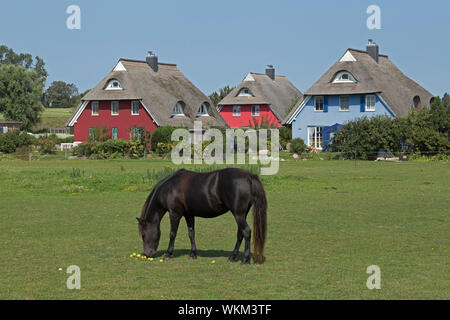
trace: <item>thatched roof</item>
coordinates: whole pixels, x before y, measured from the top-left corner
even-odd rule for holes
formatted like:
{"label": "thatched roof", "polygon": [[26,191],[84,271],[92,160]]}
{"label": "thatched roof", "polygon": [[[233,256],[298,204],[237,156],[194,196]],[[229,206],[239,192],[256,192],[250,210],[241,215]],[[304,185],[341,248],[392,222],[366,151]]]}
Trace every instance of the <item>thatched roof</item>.
{"label": "thatched roof", "polygon": [[[193,128],[194,119],[202,121],[204,127],[216,126],[221,127],[226,126],[226,123],[214,107],[209,98],[191,83],[179,70],[176,65],[172,64],[158,63],[158,71],[156,72],[144,61],[125,59],[121,58],[119,62],[123,68],[115,68],[91,90],[83,97],[80,105],[68,122],[68,126],[75,119],[80,108],[84,108],[82,102],[96,100],[141,100],[144,106],[159,126],[169,125],[172,126],[182,126]],[[179,100],[183,102],[185,106],[184,110],[185,116],[172,116],[173,109],[175,105]],[[123,90],[103,90],[111,79],[116,79],[121,83]],[[209,116],[196,117],[201,104],[205,102],[209,104],[208,112]],[[118,69],[123,71],[114,71]]]}
{"label": "thatched roof", "polygon": [[[218,104],[219,107],[225,105],[239,105],[250,104],[254,105],[265,104],[269,105],[272,110],[281,122],[286,115],[294,100],[302,100],[304,95],[284,76],[275,76],[274,81],[267,74],[253,73],[249,73],[239,85],[234,89],[223,99]],[[238,96],[239,92],[244,88],[248,88],[253,94],[253,96]]]}
{"label": "thatched roof", "polygon": [[[349,48],[344,55],[345,57],[350,53],[356,61],[338,61],[316,82],[306,91],[305,96],[320,95],[366,94],[375,93],[379,94],[397,116],[405,117],[414,106],[414,97],[419,96],[420,100],[422,106],[429,106],[432,94],[415,82],[403,74],[390,60],[387,55],[379,55],[379,59],[378,63],[365,51],[358,50]],[[336,74],[342,71],[347,71],[351,73],[357,81],[356,83],[333,83]],[[287,121],[296,110],[293,110],[285,119]]]}

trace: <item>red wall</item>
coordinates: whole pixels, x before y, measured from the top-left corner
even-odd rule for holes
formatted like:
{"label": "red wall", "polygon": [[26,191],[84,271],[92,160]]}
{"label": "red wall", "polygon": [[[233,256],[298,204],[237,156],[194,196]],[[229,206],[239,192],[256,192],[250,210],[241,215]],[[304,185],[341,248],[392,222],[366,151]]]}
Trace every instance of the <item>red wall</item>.
{"label": "red wall", "polygon": [[109,128],[109,133],[111,136],[112,128],[118,128],[118,137],[129,141],[129,128],[134,126],[138,127],[140,126],[145,127],[152,132],[158,127],[140,103],[139,115],[131,115],[131,100],[123,100],[119,102],[119,115],[111,115],[111,101],[99,101],[99,111],[97,116],[93,116],[91,113],[91,103],[90,101],[74,125],[74,141],[88,141],[89,129],[90,128],[105,126]]}
{"label": "red wall", "polygon": [[262,118],[264,118],[270,122],[272,126],[281,126],[280,121],[276,117],[271,110],[268,105],[260,105],[260,111],[259,116],[251,116],[251,105],[241,105],[241,115],[238,117],[233,116],[233,105],[223,105],[220,113],[224,119],[230,127],[250,127],[255,126],[255,122],[258,126],[261,122]]}

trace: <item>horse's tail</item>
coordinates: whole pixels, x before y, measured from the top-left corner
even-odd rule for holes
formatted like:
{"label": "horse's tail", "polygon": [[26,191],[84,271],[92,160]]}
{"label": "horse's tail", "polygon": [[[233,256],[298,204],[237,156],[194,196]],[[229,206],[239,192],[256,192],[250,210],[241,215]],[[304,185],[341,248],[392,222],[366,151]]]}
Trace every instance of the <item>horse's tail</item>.
{"label": "horse's tail", "polygon": [[267,222],[267,201],[265,191],[261,182],[257,175],[251,174],[251,202],[253,206],[253,244],[254,260],[257,262],[263,262],[264,243],[265,245]]}

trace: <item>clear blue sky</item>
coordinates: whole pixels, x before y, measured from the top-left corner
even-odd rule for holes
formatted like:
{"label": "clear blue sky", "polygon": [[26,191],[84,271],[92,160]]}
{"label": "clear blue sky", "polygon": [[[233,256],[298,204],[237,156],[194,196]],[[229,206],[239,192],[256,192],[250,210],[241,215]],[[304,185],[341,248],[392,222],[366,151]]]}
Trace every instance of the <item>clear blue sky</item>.
{"label": "clear blue sky", "polygon": [[[181,71],[199,88],[207,94],[224,86],[238,84],[248,72],[264,72],[266,64],[274,64],[277,74],[286,75],[303,93],[349,48],[364,49],[369,37],[380,45],[380,52],[389,55],[392,61],[406,74],[434,94],[442,96],[444,92],[450,92],[450,0],[421,1],[391,0],[322,0],[308,1],[228,0],[224,1],[208,0],[121,1],[109,0],[61,0],[35,1],[15,0],[2,2],[0,9],[0,43],[12,48],[17,52],[26,52],[44,58],[49,75],[47,86],[56,79],[76,84],[80,92],[93,87],[111,70],[120,57],[143,60],[148,50],[156,52],[161,62],[176,63]],[[366,9],[371,3],[381,7],[381,30],[369,30],[366,26]],[[69,30],[66,26],[66,8],[74,3],[81,8],[81,30]]]}

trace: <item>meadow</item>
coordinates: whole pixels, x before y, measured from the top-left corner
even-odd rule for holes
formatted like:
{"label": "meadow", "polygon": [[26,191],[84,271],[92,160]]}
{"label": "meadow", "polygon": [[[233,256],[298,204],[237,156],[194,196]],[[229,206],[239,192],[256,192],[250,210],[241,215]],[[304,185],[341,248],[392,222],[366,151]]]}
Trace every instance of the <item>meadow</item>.
{"label": "meadow", "polygon": [[[0,163],[0,299],[450,299],[449,257],[450,235],[450,174],[448,162],[390,162],[294,160],[281,162],[278,175],[261,177],[268,196],[268,231],[264,263],[245,265],[226,262],[235,244],[237,226],[230,212],[215,219],[196,219],[196,238],[199,255],[197,260],[188,260],[190,246],[185,223],[181,221],[175,245],[174,259],[158,262],[168,245],[169,225],[168,216],[164,217],[161,228],[162,234],[157,259],[151,262],[130,258],[130,253],[142,253],[142,241],[137,231],[137,218],[148,194],[157,181],[175,168],[168,160],[38,160],[28,161],[3,159]],[[81,290],[68,290],[66,267],[77,264],[81,270]],[[381,290],[368,290],[366,267],[377,264],[381,270]],[[248,222],[251,227],[252,217],[249,213]]]}

